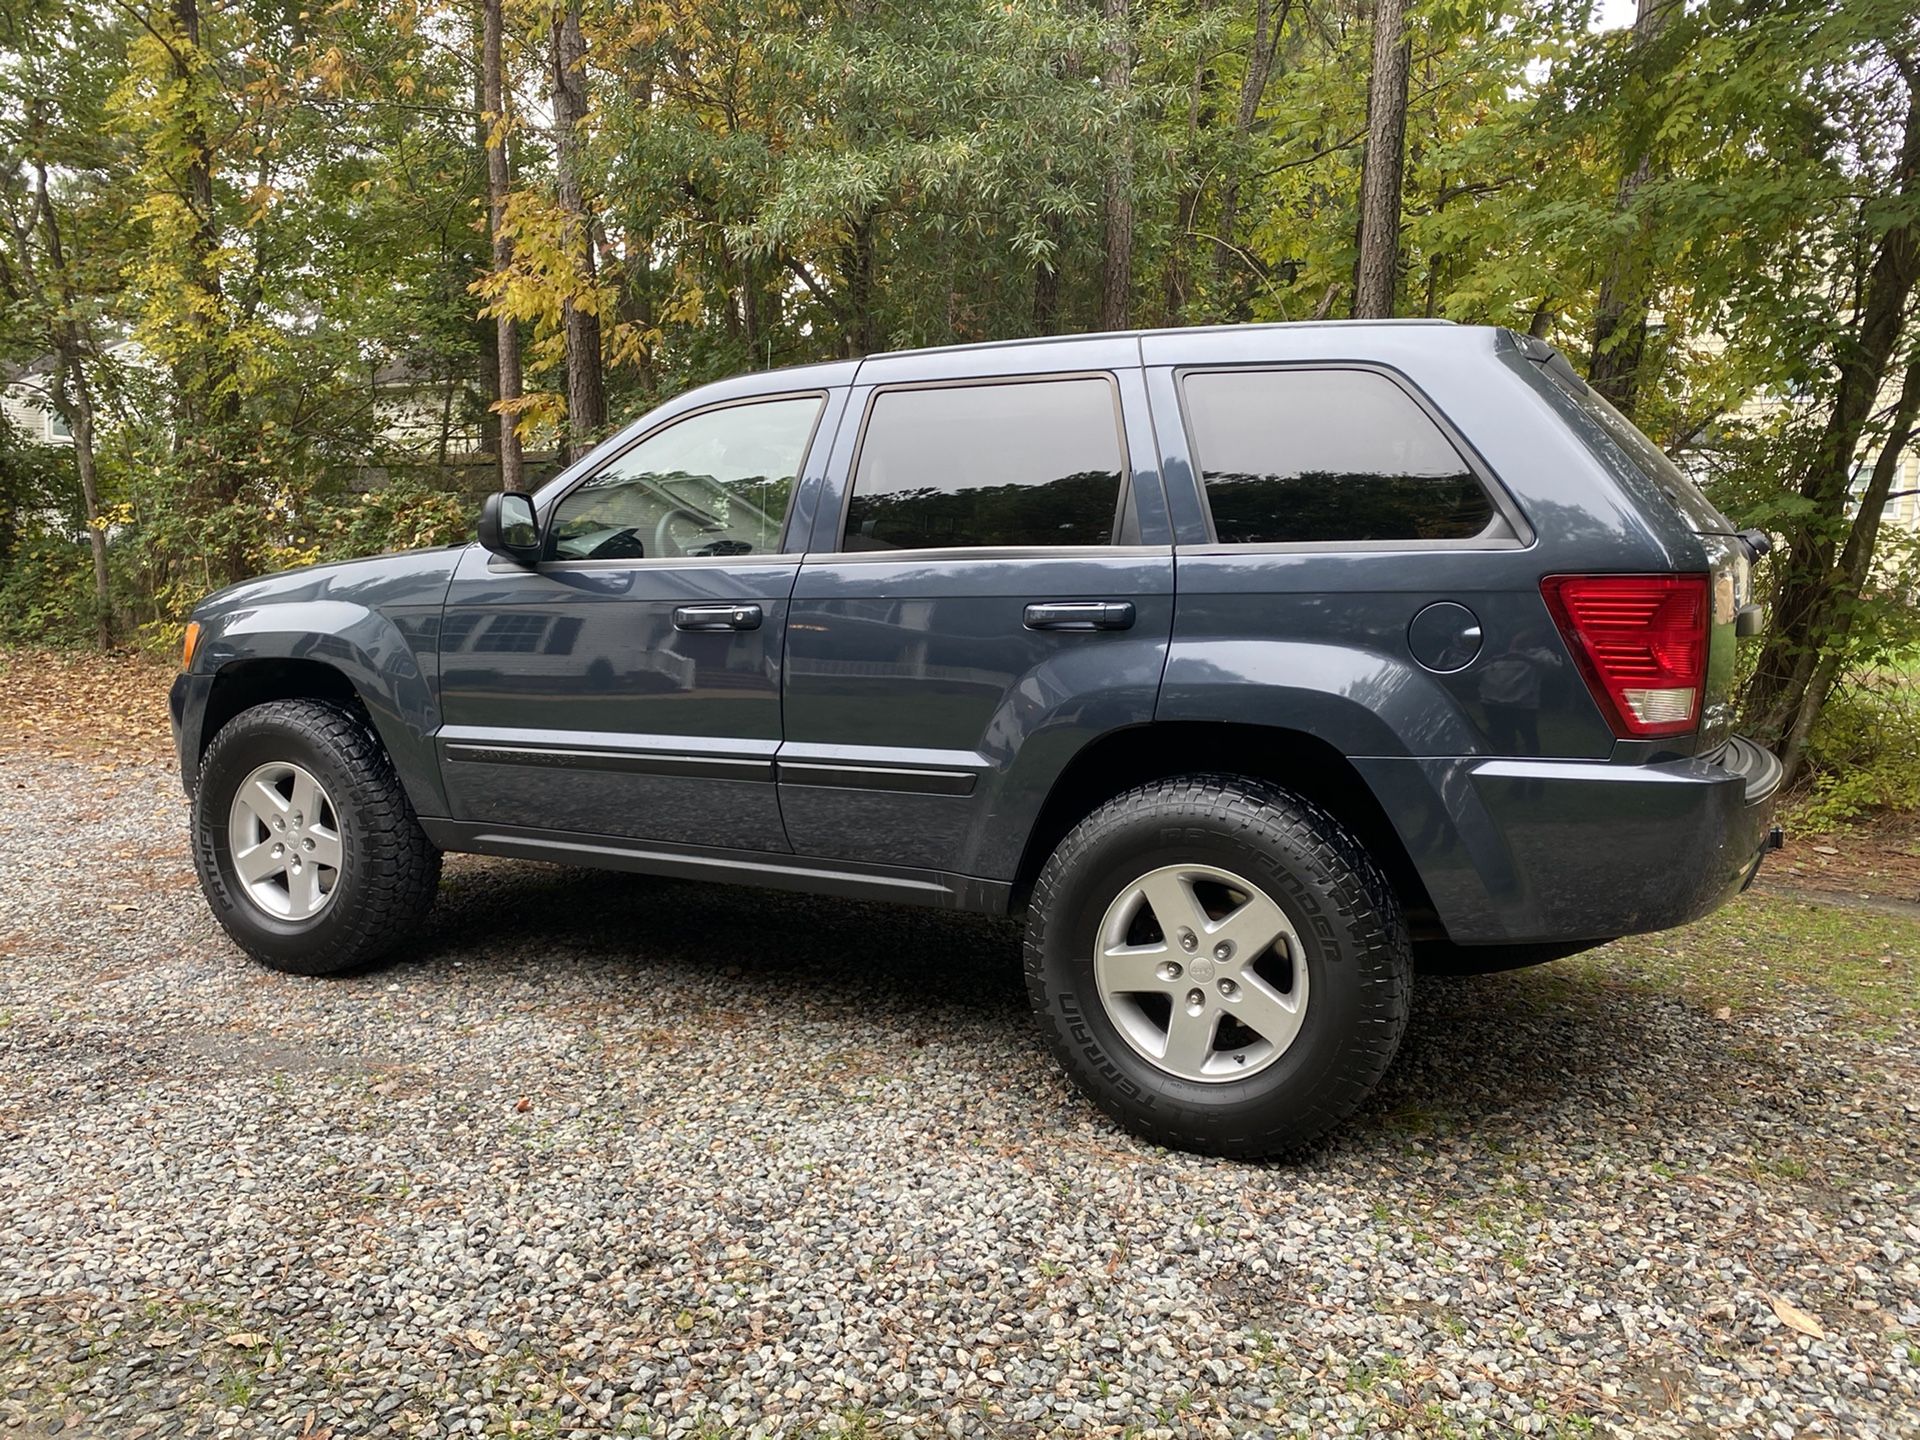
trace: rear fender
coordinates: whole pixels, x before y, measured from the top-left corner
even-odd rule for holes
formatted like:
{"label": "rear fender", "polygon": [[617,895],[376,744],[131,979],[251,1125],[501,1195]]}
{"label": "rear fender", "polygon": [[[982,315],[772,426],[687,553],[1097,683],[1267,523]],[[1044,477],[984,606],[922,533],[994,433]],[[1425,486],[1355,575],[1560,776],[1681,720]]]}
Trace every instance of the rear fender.
{"label": "rear fender", "polygon": [[1214,721],[1283,728],[1314,735],[1348,757],[1429,755],[1468,756],[1484,753],[1484,737],[1451,692],[1432,675],[1392,656],[1351,646],[1259,638],[1175,640],[1155,713],[1155,721]]}

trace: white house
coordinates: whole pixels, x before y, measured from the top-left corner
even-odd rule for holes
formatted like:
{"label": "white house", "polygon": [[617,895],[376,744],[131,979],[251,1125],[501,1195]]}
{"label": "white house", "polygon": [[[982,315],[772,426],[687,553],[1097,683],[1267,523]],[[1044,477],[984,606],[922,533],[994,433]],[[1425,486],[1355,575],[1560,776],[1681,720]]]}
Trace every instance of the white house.
{"label": "white house", "polygon": [[[427,459],[437,458],[444,437],[448,457],[465,457],[479,452],[483,439],[476,419],[482,402],[466,383],[432,379],[403,361],[389,360],[373,370],[369,376],[382,450]],[[8,423],[29,442],[47,445],[71,445],[71,431],[55,410],[52,394],[54,362],[49,354],[19,367],[0,367],[0,407]],[[130,368],[151,369],[151,362],[136,342],[125,340],[108,348],[108,354],[116,363]]]}

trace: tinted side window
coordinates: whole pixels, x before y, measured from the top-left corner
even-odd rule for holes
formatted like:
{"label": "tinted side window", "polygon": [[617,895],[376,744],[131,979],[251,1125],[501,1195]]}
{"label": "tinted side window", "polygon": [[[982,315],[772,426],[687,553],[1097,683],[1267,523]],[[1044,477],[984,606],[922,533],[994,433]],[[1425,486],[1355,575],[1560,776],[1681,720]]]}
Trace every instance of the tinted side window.
{"label": "tinted side window", "polygon": [[1115,389],[1106,379],[1093,377],[882,392],[874,402],[861,443],[842,545],[847,551],[997,546],[1096,545],[1112,542],[1124,466]]}
{"label": "tinted side window", "polygon": [[1473,537],[1485,529],[1495,513],[1482,486],[1439,428],[1404,391],[1384,376],[1357,370],[1291,370],[1260,372],[1209,372],[1186,375],[1182,387],[1189,434],[1219,543],[1445,539]]}
{"label": "tinted side window", "polygon": [[691,416],[649,436],[568,493],[557,505],[551,527],[551,554],[554,559],[643,559],[765,553],[776,547],[797,472],[824,400],[816,394],[725,407]]}

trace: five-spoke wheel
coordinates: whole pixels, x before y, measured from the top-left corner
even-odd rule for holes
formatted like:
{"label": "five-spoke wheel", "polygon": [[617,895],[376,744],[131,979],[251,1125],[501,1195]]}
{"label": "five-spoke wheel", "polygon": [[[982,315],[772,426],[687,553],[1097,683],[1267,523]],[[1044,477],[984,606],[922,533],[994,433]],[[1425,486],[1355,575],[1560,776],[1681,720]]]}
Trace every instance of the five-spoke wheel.
{"label": "five-spoke wheel", "polygon": [[246,897],[273,917],[290,920],[313,918],[330,902],[338,886],[342,856],[338,814],[327,791],[307,769],[291,762],[273,761],[256,767],[236,789],[229,813],[228,836],[234,867],[243,883]]}
{"label": "five-spoke wheel", "polygon": [[426,913],[437,887],[441,856],[424,835],[390,759],[363,711],[336,701],[280,699],[246,709],[219,729],[202,759],[194,806],[195,865],[215,915],[232,938],[263,964],[299,974],[331,973],[360,967],[393,950]]}
{"label": "five-spoke wheel", "polygon": [[1201,1082],[1229,1081],[1257,1073],[1281,1057],[1301,1029],[1310,982],[1298,936],[1281,907],[1249,880],[1217,866],[1191,864],[1158,867],[1120,890],[1101,921],[1094,971],[1101,999],[1123,1038],[1136,1052],[1172,1075]]}
{"label": "five-spoke wheel", "polygon": [[1107,801],[1070,832],[1043,867],[1031,898],[1026,953],[1029,994],[1065,1071],[1092,1099],[1138,1134],[1174,1146],[1248,1158],[1291,1151],[1327,1132],[1360,1104],[1390,1062],[1407,1019],[1411,954],[1394,893],[1364,847],[1327,812],[1270,784],[1241,777],[1201,775],[1152,782]]}

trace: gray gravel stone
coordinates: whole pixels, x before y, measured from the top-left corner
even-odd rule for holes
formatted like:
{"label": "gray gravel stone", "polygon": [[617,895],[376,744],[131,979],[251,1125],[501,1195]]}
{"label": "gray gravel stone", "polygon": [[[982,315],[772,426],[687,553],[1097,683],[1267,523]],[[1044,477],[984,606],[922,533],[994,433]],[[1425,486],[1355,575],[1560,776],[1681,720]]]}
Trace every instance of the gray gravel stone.
{"label": "gray gravel stone", "polygon": [[[1014,931],[980,919],[456,858],[430,929],[393,968],[331,982],[284,978],[248,963],[216,932],[194,885],[174,777],[16,752],[0,756],[0,1415],[9,1433],[284,1436],[1361,1434],[1914,1435],[1920,1407],[1920,1211],[1916,1211],[1916,1044],[1911,1017],[1868,1036],[1799,1001],[1727,1022],[1627,968],[1583,962],[1505,977],[1421,984],[1407,1047],[1374,1103],[1326,1149],[1293,1168],[1212,1162],[1133,1143],[1065,1088],[1025,1017]],[[1793,1330],[1775,1300],[1814,1316],[1823,1339]]]}

